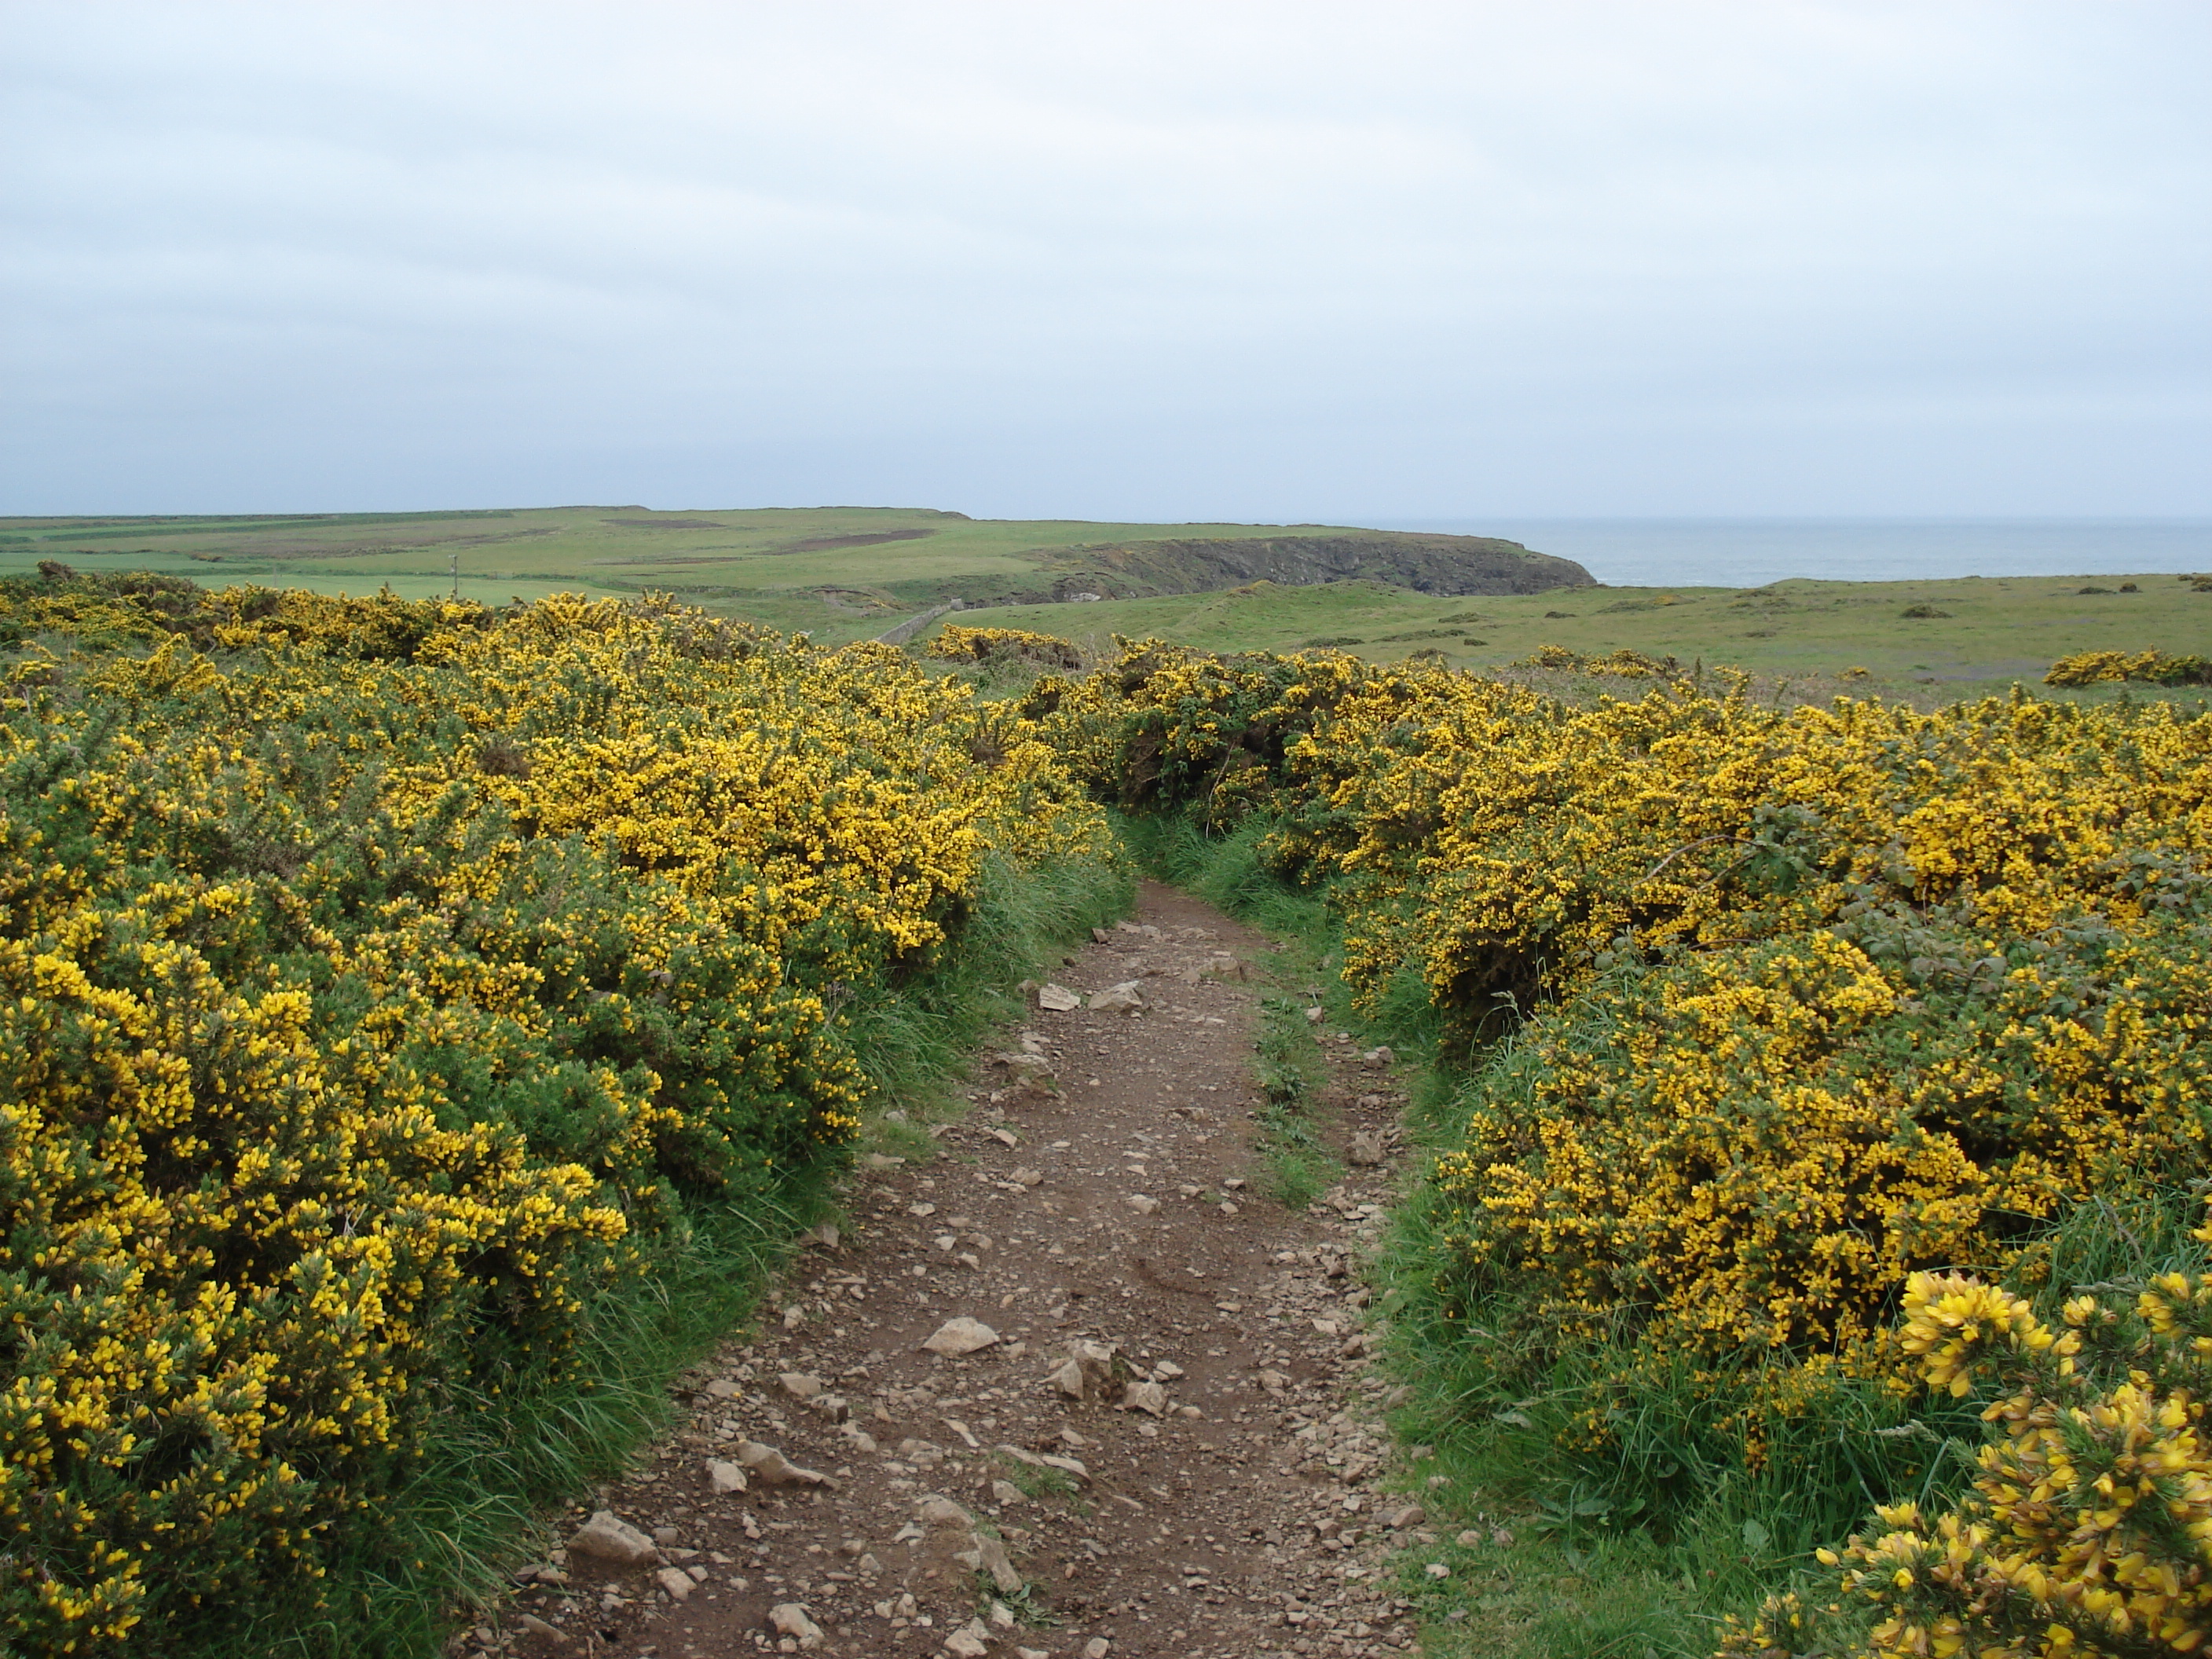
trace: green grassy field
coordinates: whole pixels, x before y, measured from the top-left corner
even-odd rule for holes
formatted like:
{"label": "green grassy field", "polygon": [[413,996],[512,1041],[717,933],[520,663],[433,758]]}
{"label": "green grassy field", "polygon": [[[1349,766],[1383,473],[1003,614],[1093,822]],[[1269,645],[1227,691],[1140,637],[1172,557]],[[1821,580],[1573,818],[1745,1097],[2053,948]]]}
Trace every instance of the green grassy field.
{"label": "green grassy field", "polygon": [[[1805,691],[1848,689],[1941,701],[2019,680],[2037,683],[2055,658],[2082,650],[2159,648],[2175,654],[2212,653],[2212,596],[2170,574],[2085,578],[2032,577],[1900,582],[1784,581],[1763,589],[1595,587],[1523,596],[1435,598],[1362,581],[1295,588],[1264,583],[1223,592],[1075,605],[999,607],[948,618],[966,624],[1015,626],[1068,636],[1097,653],[1110,649],[1111,635],[1157,636],[1212,649],[1289,649],[1323,641],[1374,660],[1397,660],[1420,650],[1438,650],[1455,665],[1489,669],[1520,660],[1547,643],[1594,655],[1625,647],[1694,665],[1740,666],[1768,687],[1791,683]],[[1906,617],[1915,605],[1945,612],[1940,617]]]}
{"label": "green grassy field", "polygon": [[[663,589],[714,611],[835,643],[874,636],[952,590],[1046,586],[1074,550],[1195,538],[1233,541],[1347,531],[1324,526],[979,520],[934,510],[836,507],[660,513],[634,507],[574,507],[473,513],[343,514],[309,518],[0,520],[0,574],[27,573],[52,557],[86,571],[149,569],[186,575],[210,587],[243,582],[361,594],[386,585],[409,599],[448,592],[491,604],[566,590],[617,596]],[[1765,690],[1809,696],[1847,688],[1929,702],[2020,680],[2036,682],[2057,656],[2094,648],[2212,654],[2212,596],[2170,574],[1855,583],[1792,580],[1758,590],[1582,588],[1511,596],[1435,597],[1360,579],[1303,586],[1262,581],[1221,591],[1080,604],[992,605],[959,618],[1059,634],[1103,652],[1115,635],[1158,635],[1208,647],[1291,649],[1323,640],[1380,661],[1432,649],[1458,666],[1501,667],[1549,643],[1591,655],[1623,648],[1753,672]],[[1915,605],[1944,614],[1907,617]]]}
{"label": "green grassy field", "polygon": [[345,514],[300,518],[0,520],[0,574],[26,573],[49,557],[88,571],[148,569],[185,575],[210,587],[246,582],[363,595],[387,584],[404,597],[422,598],[453,591],[487,603],[567,589],[607,595],[671,590],[704,607],[836,641],[871,636],[927,605],[940,589],[981,581],[1032,586],[1040,580],[1039,555],[1103,544],[1182,538],[1239,540],[1285,534],[1284,526],[1135,525],[1074,521],[977,520],[935,510],[831,507],[663,513],[635,507],[574,507],[445,514]]}

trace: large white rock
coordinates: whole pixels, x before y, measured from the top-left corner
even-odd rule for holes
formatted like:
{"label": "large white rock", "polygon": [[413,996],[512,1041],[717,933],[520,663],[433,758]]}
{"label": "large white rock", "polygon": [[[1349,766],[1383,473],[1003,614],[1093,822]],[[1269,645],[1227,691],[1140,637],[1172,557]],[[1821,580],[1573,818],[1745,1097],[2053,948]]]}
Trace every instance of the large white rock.
{"label": "large white rock", "polygon": [[829,1479],[823,1474],[791,1464],[778,1448],[745,1439],[738,1443],[736,1460],[754,1478],[769,1485],[822,1485]]}
{"label": "large white rock", "polygon": [[1082,1006],[1081,999],[1078,994],[1056,984],[1048,983],[1042,987],[1037,994],[1038,1005],[1043,1009],[1060,1012],[1073,1011]]}
{"label": "large white rock", "polygon": [[973,1530],[974,1516],[962,1505],[940,1495],[932,1495],[920,1501],[916,1509],[916,1520],[927,1527]]}
{"label": "large white rock", "polygon": [[826,1640],[823,1630],[811,1620],[803,1604],[786,1603],[775,1606],[769,1613],[769,1625],[779,1635],[794,1638],[801,1650],[810,1651],[820,1649]]}
{"label": "large white rock", "polygon": [[720,1459],[710,1459],[706,1462],[706,1471],[713,1491],[719,1494],[738,1493],[747,1491],[747,1480],[744,1469],[735,1462]]}
{"label": "large white rock", "polygon": [[1121,1405],[1122,1408],[1141,1410],[1157,1418],[1165,1416],[1167,1409],[1166,1391],[1159,1382],[1146,1381],[1133,1382],[1126,1385]]}
{"label": "large white rock", "polygon": [[1000,1539],[979,1534],[976,1537],[976,1567],[989,1573],[997,1589],[1002,1595],[1018,1595],[1023,1588],[1024,1579],[1011,1561],[1003,1542]]}
{"label": "large white rock", "polygon": [[1140,1010],[1146,1006],[1139,981],[1133,980],[1121,982],[1093,994],[1090,1001],[1091,1009],[1097,1012],[1115,1012]]}
{"label": "large white rock", "polygon": [[657,1559],[659,1549],[649,1536],[605,1510],[595,1512],[568,1541],[571,1549],[622,1566],[642,1565]]}
{"label": "large white rock", "polygon": [[922,1349],[949,1358],[961,1357],[995,1345],[1000,1340],[997,1332],[972,1317],[963,1316],[948,1321],[921,1345]]}
{"label": "large white rock", "polygon": [[1112,1378],[1116,1350],[1113,1346],[1079,1338],[1069,1344],[1067,1358],[1048,1376],[1047,1381],[1066,1396],[1077,1400],[1103,1397]]}

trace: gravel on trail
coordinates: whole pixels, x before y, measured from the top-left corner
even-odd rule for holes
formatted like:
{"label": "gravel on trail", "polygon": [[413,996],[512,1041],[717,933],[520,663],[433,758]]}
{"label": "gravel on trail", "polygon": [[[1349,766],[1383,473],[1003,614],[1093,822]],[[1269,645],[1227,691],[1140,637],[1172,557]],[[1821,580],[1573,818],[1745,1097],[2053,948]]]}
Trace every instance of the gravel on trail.
{"label": "gravel on trail", "polygon": [[1415,1500],[1382,1489],[1392,1466],[1359,1265],[1396,1181],[1398,1093],[1387,1054],[1321,1031],[1332,1080],[1313,1105],[1352,1163],[1345,1182],[1303,1213],[1266,1198],[1252,1149],[1256,1002],[1270,945],[1183,893],[1147,884],[1136,920],[1104,930],[1054,973],[1060,996],[1032,996],[1026,1026],[976,1067],[970,1115],[938,1131],[932,1160],[863,1157],[846,1194],[848,1224],[812,1237],[762,1310],[759,1334],[734,1340],[678,1383],[679,1427],[566,1521],[560,1550],[515,1574],[515,1591],[452,1651],[678,1659],[774,1653],[1008,1659],[1234,1659],[1419,1653],[1410,1604],[1396,1595],[1390,1559],[1404,1544],[1436,1542]]}

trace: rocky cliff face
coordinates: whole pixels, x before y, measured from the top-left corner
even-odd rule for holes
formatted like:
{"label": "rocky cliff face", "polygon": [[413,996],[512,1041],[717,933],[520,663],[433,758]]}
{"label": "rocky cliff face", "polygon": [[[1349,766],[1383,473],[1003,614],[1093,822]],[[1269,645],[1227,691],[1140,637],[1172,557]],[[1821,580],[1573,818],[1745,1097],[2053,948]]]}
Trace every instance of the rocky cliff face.
{"label": "rocky cliff face", "polygon": [[1261,580],[1292,586],[1360,578],[1443,596],[1522,594],[1594,584],[1588,572],[1576,562],[1531,551],[1519,544],[1496,538],[1406,532],[1354,532],[1243,539],[1189,538],[1108,544],[1042,550],[1035,556],[1044,584],[1016,588],[985,579],[948,585],[945,592],[973,605],[1052,603],[1088,596],[1125,599],[1221,590]]}
{"label": "rocky cliff face", "polygon": [[1442,595],[1529,593],[1593,583],[1588,571],[1574,562],[1531,551],[1519,544],[1496,538],[1384,532],[1242,539],[1169,540],[1070,550],[1101,570],[1146,580],[1157,592],[1208,592],[1260,579],[1295,586],[1361,577]]}

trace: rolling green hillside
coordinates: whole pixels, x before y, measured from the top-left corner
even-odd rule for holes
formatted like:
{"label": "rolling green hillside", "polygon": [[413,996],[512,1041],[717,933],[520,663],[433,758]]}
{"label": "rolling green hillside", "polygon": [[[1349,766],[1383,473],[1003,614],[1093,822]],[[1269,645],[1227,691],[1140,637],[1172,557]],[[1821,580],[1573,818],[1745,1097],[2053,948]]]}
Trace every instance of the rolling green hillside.
{"label": "rolling green hillside", "polygon": [[362,595],[386,584],[404,598],[452,592],[488,603],[568,589],[609,595],[670,590],[707,607],[833,640],[866,636],[945,599],[981,603],[1097,595],[1116,599],[1224,589],[1259,578],[1294,583],[1361,577],[1440,593],[1528,592],[1589,582],[1582,567],[1498,540],[1312,526],[1152,525],[976,520],[938,510],[829,507],[663,513],[632,507],[251,517],[0,520],[0,574],[27,572],[46,558],[88,570],[148,569],[186,575],[211,586],[241,581]]}
{"label": "rolling green hillside", "polygon": [[617,506],[481,511],[277,516],[0,520],[0,575],[28,573],[46,559],[88,572],[145,569],[181,574],[214,588],[240,582],[366,595],[386,585],[409,599],[448,592],[492,603],[568,590],[616,596],[668,590],[710,610],[836,643],[874,636],[952,598],[963,601],[962,620],[1054,632],[1100,649],[1115,635],[1157,635],[1215,648],[1291,649],[1322,641],[1380,661],[1434,650],[1457,665],[1496,668],[1553,644],[1592,656],[1621,648],[1746,670],[1800,696],[1848,687],[1929,702],[2015,679],[2036,681],[2057,656],[2094,648],[2212,654],[2212,593],[2172,576],[2030,577],[1872,583],[1790,580],[1758,590],[1599,588],[1578,565],[1504,541],[1307,525],[1156,525],[977,520],[929,509],[838,507],[674,512]]}
{"label": "rolling green hillside", "polygon": [[[1324,643],[1382,662],[1434,650],[1455,665],[1490,669],[1522,660],[1547,644],[1595,656],[1621,649],[1752,672],[1767,687],[1790,682],[1801,696],[1849,688],[1926,702],[1948,701],[2016,680],[2036,683],[2057,657],[2086,650],[2158,648],[2176,654],[2212,654],[2212,592],[2168,574],[2130,577],[2020,577],[1897,582],[1783,581],[1761,589],[1595,587],[1528,595],[1441,598],[1361,580],[1297,588],[1262,582],[1216,593],[1073,605],[1000,608],[952,618],[970,624],[1012,626],[1060,634],[1099,653],[1115,635],[1159,636],[1212,649],[1290,649]],[[2118,696],[2109,686],[2085,695]]]}

